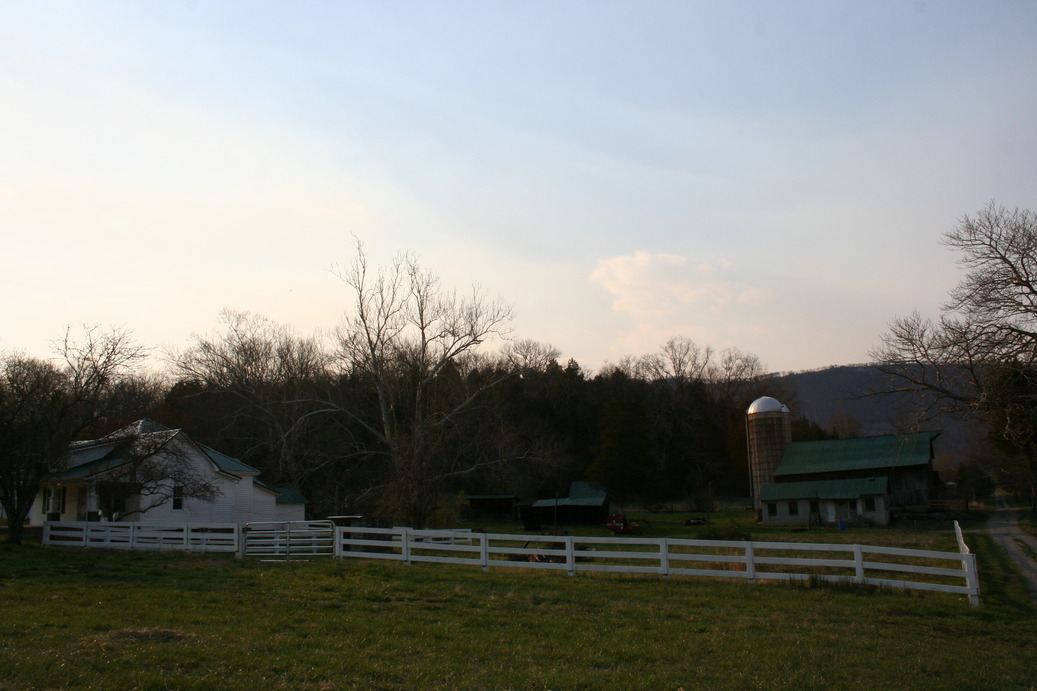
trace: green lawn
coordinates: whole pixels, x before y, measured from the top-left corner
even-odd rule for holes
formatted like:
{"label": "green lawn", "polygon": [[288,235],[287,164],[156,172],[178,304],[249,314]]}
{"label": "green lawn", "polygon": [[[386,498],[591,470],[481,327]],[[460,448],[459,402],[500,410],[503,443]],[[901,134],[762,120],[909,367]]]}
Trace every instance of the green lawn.
{"label": "green lawn", "polygon": [[351,561],[278,564],[213,556],[0,545],[0,689],[237,689],[444,688],[541,689],[812,688],[986,689],[1037,688],[1037,612],[1000,551],[983,535],[969,538],[979,557],[984,605],[973,609],[961,595],[880,592],[852,587],[817,587],[595,574],[570,578],[557,572],[496,570],[484,575],[478,568]]}

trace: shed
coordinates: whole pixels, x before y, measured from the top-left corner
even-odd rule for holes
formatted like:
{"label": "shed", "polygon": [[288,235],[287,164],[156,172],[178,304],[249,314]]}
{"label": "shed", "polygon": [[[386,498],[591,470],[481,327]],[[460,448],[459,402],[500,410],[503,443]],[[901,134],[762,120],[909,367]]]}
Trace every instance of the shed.
{"label": "shed", "polygon": [[539,514],[542,524],[587,525],[604,524],[608,518],[609,506],[605,490],[599,484],[579,481],[571,483],[568,497],[537,500],[531,507],[533,513]]}
{"label": "shed", "polygon": [[506,494],[467,494],[469,518],[481,520],[514,520],[518,512],[518,501],[516,495]]}

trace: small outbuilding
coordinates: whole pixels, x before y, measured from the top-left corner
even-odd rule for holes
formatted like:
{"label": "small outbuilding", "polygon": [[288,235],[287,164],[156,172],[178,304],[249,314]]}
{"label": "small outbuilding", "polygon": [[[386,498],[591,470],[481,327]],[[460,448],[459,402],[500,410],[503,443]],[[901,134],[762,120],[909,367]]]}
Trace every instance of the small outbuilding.
{"label": "small outbuilding", "polygon": [[563,498],[538,500],[524,512],[524,517],[537,516],[542,524],[577,525],[605,525],[609,512],[609,505],[605,491],[599,484],[588,482],[571,482],[569,495]]}
{"label": "small outbuilding", "polygon": [[516,495],[506,494],[467,494],[468,506],[468,517],[477,520],[502,520],[507,521],[514,520],[518,515],[518,501]]}

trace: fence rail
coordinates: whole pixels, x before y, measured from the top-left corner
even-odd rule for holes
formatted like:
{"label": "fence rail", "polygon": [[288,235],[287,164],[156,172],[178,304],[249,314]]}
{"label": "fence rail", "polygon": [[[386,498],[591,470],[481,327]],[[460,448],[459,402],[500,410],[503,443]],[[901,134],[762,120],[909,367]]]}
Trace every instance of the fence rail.
{"label": "fence rail", "polygon": [[152,525],[132,523],[100,522],[49,522],[44,524],[43,544],[118,549],[149,550],[173,550],[215,552],[238,552],[240,525],[235,523],[189,523],[173,525]]}
{"label": "fence rail", "polygon": [[949,552],[863,545],[625,537],[527,536],[505,534],[459,533],[452,531],[421,531],[405,528],[338,527],[336,534],[334,557],[394,560],[409,563],[441,563],[477,566],[486,571],[492,568],[528,568],[564,571],[573,576],[580,572],[607,572],[733,578],[754,582],[767,580],[851,583],[899,589],[923,590],[965,595],[974,606],[979,605],[979,588],[975,556],[968,549],[955,522],[961,552]]}
{"label": "fence rail", "polygon": [[891,588],[933,591],[964,595],[977,607],[980,593],[975,555],[968,549],[958,524],[954,524],[960,552],[948,552],[862,545],[748,541],[723,541],[676,538],[547,536],[479,533],[453,530],[420,530],[408,528],[337,527],[330,521],[303,521],[236,524],[187,524],[176,526],[152,526],[129,523],[47,523],[44,532],[44,544],[129,549],[171,549],[230,552],[267,559],[290,560],[326,557],[393,560],[408,563],[458,564],[482,568],[524,568],[563,571],[574,577],[579,572],[606,572],[742,579],[748,581],[810,581],[860,584]]}

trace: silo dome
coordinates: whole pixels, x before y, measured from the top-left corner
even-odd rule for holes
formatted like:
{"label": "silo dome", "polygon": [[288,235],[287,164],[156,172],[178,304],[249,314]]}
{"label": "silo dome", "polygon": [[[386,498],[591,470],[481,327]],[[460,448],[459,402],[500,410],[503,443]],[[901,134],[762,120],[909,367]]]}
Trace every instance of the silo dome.
{"label": "silo dome", "polygon": [[764,396],[755,400],[748,409],[747,414],[751,415],[761,413],[789,412],[786,407],[773,397]]}

